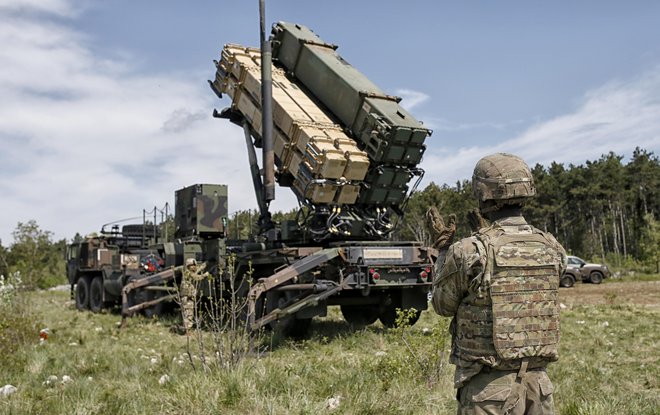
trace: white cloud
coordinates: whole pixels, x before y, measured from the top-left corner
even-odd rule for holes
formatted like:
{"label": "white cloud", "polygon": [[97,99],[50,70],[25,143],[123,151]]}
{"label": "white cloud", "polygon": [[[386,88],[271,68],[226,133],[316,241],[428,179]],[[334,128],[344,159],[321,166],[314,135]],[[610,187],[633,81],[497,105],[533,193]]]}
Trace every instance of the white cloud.
{"label": "white cloud", "polygon": [[71,1],[65,0],[0,0],[0,11],[21,12],[42,12],[62,16],[69,16],[73,14],[75,9]]}
{"label": "white cloud", "polygon": [[424,117],[424,124],[429,128],[435,131],[460,132],[482,129],[495,130],[504,130],[519,126],[526,122],[523,120],[516,120],[505,122],[478,122],[462,123],[456,122],[443,118],[434,117]]}
{"label": "white cloud", "polygon": [[[55,232],[57,238],[70,237],[76,232],[86,233],[98,230],[103,223],[126,217],[141,215],[142,209],[172,201],[174,190],[195,183],[227,183],[230,187],[230,210],[255,207],[242,131],[227,121],[212,119],[211,113],[214,106],[221,107],[227,103],[218,101],[205,82],[214,72],[211,65],[205,78],[189,79],[179,74],[136,74],[129,61],[113,61],[93,54],[85,45],[86,37],[49,18],[53,16],[73,16],[75,3],[55,0],[45,1],[0,2],[0,95],[3,103],[0,107],[0,193],[3,208],[0,217],[0,237],[6,246],[11,240],[10,235],[17,222],[35,219],[44,228]],[[294,204],[293,199],[279,191],[276,208],[291,208]]]}
{"label": "white cloud", "polygon": [[611,151],[629,157],[636,146],[657,152],[660,148],[660,85],[660,66],[629,81],[613,81],[595,90],[586,93],[582,101],[573,112],[534,125],[516,137],[486,146],[465,147],[451,154],[448,150],[428,151],[422,166],[427,171],[425,182],[448,183],[452,184],[459,180],[470,178],[475,164],[481,157],[496,152],[507,152],[520,155],[531,165],[538,163],[548,165],[553,161],[564,163],[582,164],[587,160],[593,160]]}
{"label": "white cloud", "polygon": [[[255,203],[248,171],[242,131],[225,120],[215,120],[210,115],[213,108],[228,104],[217,100],[206,84],[214,69],[195,77],[182,74],[138,74],[128,58],[110,58],[92,53],[85,35],[68,28],[62,17],[75,19],[85,2],[61,0],[0,1],[0,166],[0,237],[6,245],[17,222],[33,219],[60,238],[98,230],[101,224],[120,218],[140,215],[142,210],[172,200],[174,190],[193,183],[227,183],[230,187],[230,210],[253,208]],[[428,150],[423,166],[427,171],[426,182],[449,183],[470,177],[475,162],[484,155],[501,150],[519,154],[531,164],[554,161],[580,163],[611,151],[629,156],[636,145],[657,152],[660,148],[660,67],[628,82],[613,82],[587,94],[573,112],[532,126],[519,136],[486,146],[461,148],[458,152]],[[428,100],[427,94],[409,90],[398,90],[407,109],[411,109]],[[278,188],[274,209],[288,209],[296,205],[292,192]],[[447,129],[465,130],[466,126],[446,125]]]}
{"label": "white cloud", "polygon": [[427,101],[430,97],[426,94],[422,92],[408,89],[396,89],[396,94],[402,98],[401,105],[407,110],[412,112],[413,108]]}

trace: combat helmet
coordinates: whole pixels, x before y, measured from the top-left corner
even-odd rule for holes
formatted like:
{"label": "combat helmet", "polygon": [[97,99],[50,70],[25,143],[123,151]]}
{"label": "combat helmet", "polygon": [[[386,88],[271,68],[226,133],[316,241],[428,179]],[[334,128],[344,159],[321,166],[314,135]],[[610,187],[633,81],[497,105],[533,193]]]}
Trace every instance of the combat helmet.
{"label": "combat helmet", "polygon": [[497,153],[484,157],[478,161],[475,167],[472,179],[473,194],[478,200],[483,212],[495,210],[507,204],[522,204],[529,198],[533,197],[536,193],[532,174],[526,163],[519,157],[506,153]]}

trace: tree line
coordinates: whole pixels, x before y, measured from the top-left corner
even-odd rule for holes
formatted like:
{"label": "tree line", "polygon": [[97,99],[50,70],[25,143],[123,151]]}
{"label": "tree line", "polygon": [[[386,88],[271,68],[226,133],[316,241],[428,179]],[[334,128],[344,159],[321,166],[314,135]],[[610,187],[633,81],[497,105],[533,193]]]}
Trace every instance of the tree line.
{"label": "tree line", "polygon": [[[528,221],[535,226],[556,236],[569,253],[590,260],[606,262],[616,266],[660,272],[660,161],[654,153],[636,147],[627,163],[623,162],[624,157],[611,152],[596,160],[577,165],[554,162],[547,166],[537,164],[531,168],[538,195],[528,201],[523,212]],[[430,246],[432,235],[426,214],[429,207],[435,205],[443,216],[455,214],[457,218],[456,240],[470,235],[472,231],[466,214],[479,206],[472,194],[471,180],[465,179],[453,185],[431,183],[413,194],[406,205],[402,217],[394,220],[398,224],[391,238],[401,240],[416,240]],[[229,219],[228,234],[229,239],[245,239],[257,232],[257,210],[236,211]],[[296,209],[288,212],[273,213],[274,220],[294,219]]]}
{"label": "tree line", "polygon": [[[552,162],[549,167],[538,164],[531,168],[538,194],[524,207],[524,214],[528,221],[540,229],[551,232],[564,246],[569,253],[589,259],[614,262],[619,266],[645,265],[651,271],[657,272],[660,265],[660,161],[654,153],[636,147],[628,163],[623,163],[623,156],[610,152],[596,160],[577,165]],[[405,239],[413,239],[429,243],[428,227],[425,221],[425,213],[429,206],[434,205],[445,215],[452,213],[457,214],[457,238],[469,235],[471,231],[466,218],[467,212],[478,205],[472,194],[470,180],[463,180],[453,186],[430,184],[423,190],[413,194],[407,206],[397,237]]]}
{"label": "tree line", "polygon": [[[621,267],[643,269],[652,272],[660,272],[660,159],[653,153],[637,147],[626,164],[622,156],[611,152],[596,160],[577,165],[553,162],[548,166],[537,164],[532,169],[538,195],[523,208],[525,216],[531,224],[556,236],[569,253],[591,260],[597,260]],[[19,223],[12,234],[14,241],[6,248],[0,240],[0,276],[20,271],[23,282],[28,288],[42,288],[65,282],[64,255],[67,240],[54,240],[51,231],[43,230],[32,220],[25,223]],[[456,240],[472,233],[466,214],[478,205],[473,196],[470,180],[462,180],[452,186],[432,183],[411,196],[400,219],[393,219],[399,223],[391,238],[402,240],[417,240],[428,245],[432,243],[426,212],[430,206],[436,206],[442,215],[456,214],[457,220]],[[230,217],[227,232],[228,239],[247,239],[258,230],[256,210],[237,211]],[[297,209],[287,212],[275,212],[272,217],[276,222],[295,218]],[[173,227],[173,218],[169,218],[169,226]]]}

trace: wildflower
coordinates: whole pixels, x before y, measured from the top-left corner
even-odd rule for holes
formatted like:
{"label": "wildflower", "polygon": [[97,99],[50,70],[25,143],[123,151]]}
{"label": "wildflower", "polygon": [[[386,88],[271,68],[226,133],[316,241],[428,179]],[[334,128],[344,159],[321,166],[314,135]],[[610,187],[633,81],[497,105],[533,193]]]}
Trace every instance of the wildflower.
{"label": "wildflower", "polygon": [[330,411],[337,409],[340,405],[342,399],[342,395],[337,395],[326,400],[325,404],[325,408]]}

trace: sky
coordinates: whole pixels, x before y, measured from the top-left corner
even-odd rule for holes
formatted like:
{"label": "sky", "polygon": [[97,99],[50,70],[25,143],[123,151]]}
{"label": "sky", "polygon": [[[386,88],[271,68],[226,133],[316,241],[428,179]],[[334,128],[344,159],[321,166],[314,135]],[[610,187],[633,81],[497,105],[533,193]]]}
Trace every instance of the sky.
{"label": "sky", "polygon": [[[205,82],[214,76],[213,58],[217,60],[224,43],[259,45],[258,1],[94,0],[0,0],[0,241],[7,247],[18,222],[34,220],[57,239],[99,231],[102,224],[142,215],[143,209],[173,205],[174,190],[196,183],[221,183],[229,185],[229,211],[255,208],[242,130],[226,121],[212,118],[212,111],[230,105],[228,99],[219,100]],[[286,21],[307,25],[326,41],[339,45],[338,53],[388,93],[403,97],[402,105],[433,131],[421,166],[426,172],[424,183],[449,183],[470,178],[476,160],[488,154],[501,151],[518,154],[531,165],[552,163],[581,164],[611,151],[629,158],[636,146],[660,153],[660,1],[621,2],[600,0],[539,2],[519,1],[351,1],[267,0],[267,22]],[[288,210],[297,205],[290,189],[278,188],[272,210]]]}

